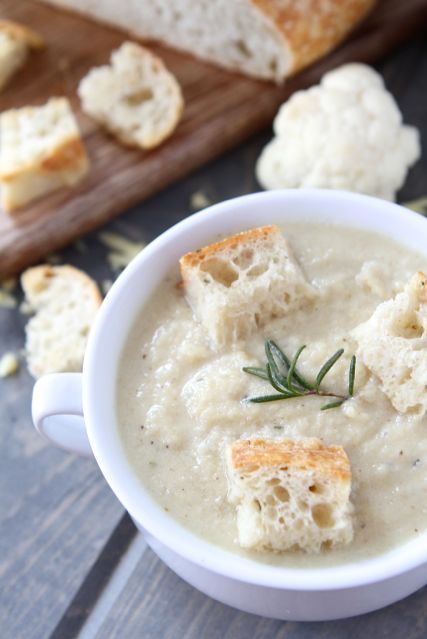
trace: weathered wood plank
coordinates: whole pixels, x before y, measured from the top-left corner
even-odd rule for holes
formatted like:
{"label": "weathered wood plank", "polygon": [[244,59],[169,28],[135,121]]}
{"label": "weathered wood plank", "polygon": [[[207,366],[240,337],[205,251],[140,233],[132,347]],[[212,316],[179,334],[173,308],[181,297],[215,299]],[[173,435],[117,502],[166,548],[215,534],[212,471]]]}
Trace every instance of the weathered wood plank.
{"label": "weathered wood plank", "polygon": [[195,590],[185,583],[163,564],[148,548],[122,594],[98,633],[95,639],[142,639],[240,639],[248,637],[255,639],[335,639],[369,637],[386,637],[390,639],[425,639],[427,632],[427,587],[403,601],[380,611],[352,619],[319,623],[301,623],[272,620],[241,612],[217,602]]}
{"label": "weathered wood plank", "polygon": [[13,218],[0,211],[0,277],[15,272],[49,252],[65,245],[73,239],[106,222],[143,198],[147,197],[214,157],[234,146],[270,122],[279,104],[294,91],[316,82],[326,70],[349,60],[375,61],[422,27],[421,12],[426,10],[427,0],[407,0],[403,4],[396,0],[381,0],[373,13],[348,42],[333,54],[280,87],[229,73],[172,50],[152,45],[179,79],[183,89],[186,105],[183,119],[174,135],[158,149],[148,153],[124,148],[101,130],[96,123],[82,113],[75,92],[79,79],[92,67],[108,61],[110,51],[123,41],[123,34],[66,12],[62,12],[29,0],[0,0],[0,12],[2,16],[20,20],[40,30],[48,45],[46,51],[34,55],[27,66],[0,96],[0,110],[32,103],[42,103],[52,95],[69,95],[80,124],[92,164],[89,176],[76,189],[54,193],[33,204]]}

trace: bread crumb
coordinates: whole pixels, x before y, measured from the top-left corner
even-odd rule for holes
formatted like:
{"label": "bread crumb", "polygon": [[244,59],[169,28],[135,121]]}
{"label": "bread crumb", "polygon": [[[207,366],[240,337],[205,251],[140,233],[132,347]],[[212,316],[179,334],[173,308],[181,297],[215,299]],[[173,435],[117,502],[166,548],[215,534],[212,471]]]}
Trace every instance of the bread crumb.
{"label": "bread crumb", "polygon": [[425,196],[414,200],[403,203],[401,205],[423,215],[427,215],[427,196]]}
{"label": "bread crumb", "polygon": [[56,253],[50,253],[45,258],[47,263],[53,265],[58,265],[62,262],[62,258],[60,254]]}
{"label": "bread crumb", "polygon": [[102,280],[101,284],[101,288],[104,295],[105,296],[111,288],[113,284],[113,281],[109,279],[105,279],[107,280]]}
{"label": "bread crumb", "polygon": [[87,252],[87,245],[83,240],[79,239],[73,243],[73,245],[74,249],[80,253],[82,254]]}
{"label": "bread crumb", "polygon": [[202,191],[196,191],[191,195],[190,200],[190,208],[195,211],[205,208],[211,205],[212,203],[206,194]]}
{"label": "bread crumb", "polygon": [[1,281],[1,287],[4,291],[11,292],[16,288],[17,283],[17,279],[12,277]]}
{"label": "bread crumb", "polygon": [[129,240],[123,236],[113,232],[109,232],[105,231],[98,234],[98,239],[106,246],[112,250],[107,255],[107,261],[110,267],[114,271],[118,271],[123,268],[125,268],[140,251],[144,249],[145,244],[140,242],[134,242]]}
{"label": "bread crumb", "polygon": [[10,352],[6,352],[0,359],[0,378],[5,378],[14,375],[19,369],[19,363],[18,359],[14,353]]}
{"label": "bread crumb", "polygon": [[17,305],[17,301],[15,297],[8,292],[0,288],[0,307],[3,308],[10,308],[8,309],[15,308]]}

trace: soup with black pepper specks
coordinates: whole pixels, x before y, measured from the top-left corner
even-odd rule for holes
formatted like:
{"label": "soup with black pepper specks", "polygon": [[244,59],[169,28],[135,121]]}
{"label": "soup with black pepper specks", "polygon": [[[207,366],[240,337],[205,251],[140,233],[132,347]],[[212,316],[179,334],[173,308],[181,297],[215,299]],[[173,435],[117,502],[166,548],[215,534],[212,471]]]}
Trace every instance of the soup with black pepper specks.
{"label": "soup with black pepper specks", "polygon": [[[352,329],[369,318],[379,303],[395,295],[418,269],[427,269],[426,258],[380,235],[333,225],[290,223],[282,228],[305,274],[316,290],[315,299],[283,318],[272,320],[249,338],[219,352],[212,352],[203,329],[194,318],[179,286],[178,267],[164,282],[143,310],[128,337],[120,362],[117,392],[117,408],[122,442],[134,471],[157,502],[177,521],[204,539],[246,557],[276,565],[312,567],[365,559],[379,554],[423,532],[427,527],[427,419],[412,414],[398,414],[382,391],[376,378],[358,361],[354,398],[335,409],[320,412],[321,398],[311,397],[264,404],[250,404],[240,401],[247,396],[267,393],[266,381],[243,373],[241,367],[264,364],[264,338],[273,338],[292,356],[301,344],[307,345],[299,366],[308,378],[313,378],[325,360],[342,346],[346,352],[328,374],[328,385],[345,394],[350,359],[357,346],[349,335]],[[244,550],[238,546],[235,507],[228,502],[223,456],[224,445],[240,438],[316,437],[328,445],[342,445],[350,458],[352,469],[352,501],[354,505],[354,537],[351,544],[314,555],[296,551],[279,554]]]}

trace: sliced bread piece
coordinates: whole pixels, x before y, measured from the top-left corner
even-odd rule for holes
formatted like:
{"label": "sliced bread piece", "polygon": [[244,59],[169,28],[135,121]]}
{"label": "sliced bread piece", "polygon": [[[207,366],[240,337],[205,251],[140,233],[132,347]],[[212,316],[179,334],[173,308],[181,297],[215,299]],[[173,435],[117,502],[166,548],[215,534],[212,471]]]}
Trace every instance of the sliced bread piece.
{"label": "sliced bread piece", "polygon": [[89,162],[80,135],[79,130],[68,100],[64,98],[51,98],[45,105],[37,107],[24,107],[3,112],[0,116],[0,181],[2,185],[1,204],[6,211],[11,212],[37,198],[61,187],[74,185],[88,172]]}
{"label": "sliced bread piece", "polygon": [[355,328],[352,333],[358,344],[357,355],[371,372],[379,379],[382,390],[388,397],[396,410],[402,413],[412,412],[423,416],[427,410],[427,276],[421,271],[414,275],[401,293],[397,294],[395,298],[382,303],[377,308],[369,320]]}
{"label": "sliced bread piece", "polygon": [[318,439],[310,438],[298,441],[288,439],[278,440],[238,440],[228,447],[226,453],[226,462],[229,485],[229,501],[237,506],[237,522],[239,543],[242,547],[263,550],[283,551],[298,547],[307,552],[316,553],[326,547],[349,543],[352,539],[352,506],[350,501],[351,477],[350,463],[344,449],[339,446],[325,446]]}
{"label": "sliced bread piece", "polygon": [[100,2],[85,0],[43,0],[55,5],[74,10],[130,32],[139,37],[159,40],[230,69],[240,71],[251,76],[281,81],[289,75],[306,66],[336,46],[375,3],[375,0],[176,0],[104,0]]}
{"label": "sliced bread piece", "polygon": [[24,64],[27,58],[30,49],[41,49],[44,45],[43,39],[33,30],[23,25],[6,20],[0,20],[0,92],[12,77]]}
{"label": "sliced bread piece", "polygon": [[281,316],[310,298],[313,294],[313,290],[304,277],[291,252],[290,247],[277,226],[273,225],[249,230],[185,255],[180,260],[181,275],[187,300],[197,318],[205,327],[212,345],[216,348],[232,343],[247,336],[257,328],[273,317]]}
{"label": "sliced bread piece", "polygon": [[126,42],[111,55],[111,64],[90,70],[80,83],[78,90],[83,110],[103,125],[124,144],[149,149],[157,146],[172,134],[181,116],[184,104],[180,87],[173,75],[167,70],[161,59],[153,54],[146,48],[131,42]]}
{"label": "sliced bread piece", "polygon": [[29,321],[26,327],[26,353],[29,372],[36,378],[48,373],[81,370],[89,331],[102,300],[99,290],[95,282],[83,272],[71,266],[58,266],[43,265],[27,269],[20,279],[28,302],[36,314]]}

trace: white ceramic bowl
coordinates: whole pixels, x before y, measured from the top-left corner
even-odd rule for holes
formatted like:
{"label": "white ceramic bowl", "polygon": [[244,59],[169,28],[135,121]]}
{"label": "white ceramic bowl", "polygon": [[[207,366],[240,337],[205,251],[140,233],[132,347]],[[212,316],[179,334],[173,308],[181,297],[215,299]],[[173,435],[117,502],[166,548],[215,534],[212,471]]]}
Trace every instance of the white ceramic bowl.
{"label": "white ceramic bowl", "polygon": [[320,221],[326,225],[336,223],[379,232],[427,255],[427,223],[421,216],[388,202],[346,192],[319,190],[288,190],[248,195],[215,205],[184,220],[156,239],[137,256],[116,281],[103,304],[91,333],[82,374],[47,375],[35,384],[33,399],[33,418],[36,428],[56,444],[82,454],[94,454],[105,478],[153,549],[177,574],[203,592],[224,603],[255,614],[282,619],[311,621],[346,617],[371,611],[401,599],[427,583],[427,533],[383,555],[362,562],[317,569],[296,569],[273,567],[235,555],[198,538],[167,515],[150,496],[133,473],[122,447],[116,420],[115,398],[118,361],[127,335],[137,315],[163,277],[183,254],[208,243],[219,234],[229,234],[256,226],[291,220]]}

